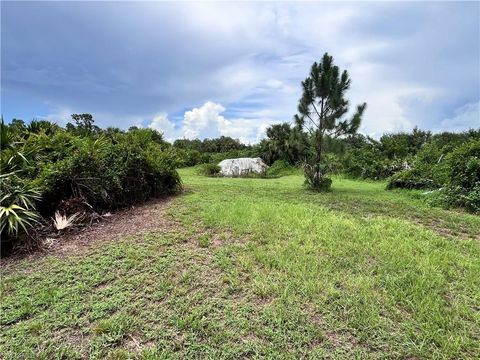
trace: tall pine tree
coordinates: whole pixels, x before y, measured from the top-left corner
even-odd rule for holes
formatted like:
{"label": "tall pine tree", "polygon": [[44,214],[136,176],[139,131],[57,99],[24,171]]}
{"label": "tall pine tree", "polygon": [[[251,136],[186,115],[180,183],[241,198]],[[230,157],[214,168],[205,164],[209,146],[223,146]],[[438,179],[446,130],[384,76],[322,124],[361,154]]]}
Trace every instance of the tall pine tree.
{"label": "tall pine tree", "polygon": [[336,137],[356,133],[360,125],[362,116],[366,108],[366,103],[357,106],[355,114],[349,119],[344,119],[349,107],[349,102],[345,98],[345,93],[350,87],[351,81],[346,70],[340,73],[339,67],[333,64],[333,57],[325,53],[322,58],[321,63],[314,63],[311,68],[310,76],[302,82],[303,93],[298,106],[299,114],[295,115],[295,121],[299,127],[306,130],[310,133],[312,141],[311,155],[306,161],[304,168],[306,183],[310,188],[316,191],[329,191],[331,184],[331,180],[325,176],[322,164],[322,147],[325,136]]}

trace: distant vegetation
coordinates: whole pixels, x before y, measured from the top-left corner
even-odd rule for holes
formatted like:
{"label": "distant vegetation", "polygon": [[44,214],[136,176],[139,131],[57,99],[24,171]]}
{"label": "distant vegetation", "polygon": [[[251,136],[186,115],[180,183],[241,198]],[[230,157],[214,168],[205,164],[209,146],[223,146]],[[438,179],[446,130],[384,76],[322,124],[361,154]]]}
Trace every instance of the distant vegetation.
{"label": "distant vegetation", "polygon": [[258,152],[258,148],[255,146],[245,145],[238,140],[230,137],[222,136],[221,137],[212,139],[205,139],[202,141],[198,139],[178,139],[174,141],[173,146],[179,162],[182,167],[194,166],[199,164],[208,163],[217,163],[225,159],[229,158],[248,157],[257,156]]}

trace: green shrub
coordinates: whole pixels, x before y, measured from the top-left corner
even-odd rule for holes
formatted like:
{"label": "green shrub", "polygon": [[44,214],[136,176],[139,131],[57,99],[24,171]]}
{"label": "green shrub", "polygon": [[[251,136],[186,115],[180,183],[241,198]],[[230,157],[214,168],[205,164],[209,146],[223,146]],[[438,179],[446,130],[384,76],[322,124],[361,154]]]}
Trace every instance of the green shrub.
{"label": "green shrub", "polygon": [[332,180],[330,178],[326,177],[321,177],[318,181],[314,182],[313,182],[309,179],[307,180],[306,178],[305,183],[306,187],[310,189],[311,190],[318,192],[327,192],[331,191]]}
{"label": "green shrub", "polygon": [[177,163],[177,167],[181,168],[185,167],[189,167],[210,162],[211,161],[211,157],[209,154],[203,153],[197,150],[193,150],[177,148],[172,148],[172,152],[175,157]]}
{"label": "green shrub", "polygon": [[343,159],[343,169],[346,175],[354,178],[371,179],[375,180],[385,178],[387,175],[387,161],[383,156],[379,149],[369,146],[365,146],[361,148],[352,149],[346,152]]}
{"label": "green shrub", "polygon": [[[463,143],[455,142],[456,147],[449,143],[443,143],[438,147],[439,142],[433,142],[425,145],[418,154],[411,169],[400,171],[389,178],[387,189],[401,188],[412,189],[441,189],[443,190],[434,194],[434,203],[446,206],[462,207],[473,212],[480,212],[480,140],[475,138],[475,132],[473,135]],[[447,135],[443,134],[442,139]]]}
{"label": "green shrub", "polygon": [[387,185],[387,189],[389,190],[397,188],[414,189],[429,189],[434,188],[434,184],[433,180],[425,178],[418,170],[414,169],[410,169],[408,170],[403,170],[391,176]]}
{"label": "green shrub", "polygon": [[332,180],[324,175],[319,164],[312,165],[305,163],[303,167],[305,179],[304,185],[309,189],[318,192],[327,192],[331,190]]}
{"label": "green shrub", "polygon": [[324,169],[326,173],[333,174],[344,174],[345,172],[345,168],[344,163],[340,155],[333,153],[326,153],[323,158],[324,164]]}
{"label": "green shrub", "polygon": [[212,177],[219,176],[220,174],[221,168],[217,164],[211,163],[206,163],[208,164],[203,164],[199,166],[198,173],[201,175]]}
{"label": "green shrub", "polygon": [[299,169],[291,165],[285,161],[283,160],[276,160],[272,165],[271,167],[266,170],[265,175],[267,177],[278,177],[298,174],[300,171]]}
{"label": "green shrub", "polygon": [[480,212],[480,140],[470,140],[459,147],[447,156],[446,162],[449,168],[449,182],[447,188],[448,200],[452,205],[464,207],[468,210],[474,212]]}
{"label": "green shrub", "polygon": [[[56,206],[63,200],[71,198],[80,198],[97,210],[116,208],[140,202],[152,197],[175,192],[180,187],[180,179],[175,169],[176,163],[172,155],[168,151],[163,151],[159,145],[153,142],[144,142],[140,140],[145,134],[139,133],[119,136],[115,143],[104,137],[95,138],[83,138],[73,135],[66,135],[71,137],[62,151],[54,151],[44,154],[45,162],[39,164],[39,172],[33,181],[36,186],[44,187],[44,196],[41,206],[42,212],[46,215],[53,212]],[[52,145],[57,141],[54,135],[52,139]],[[58,135],[65,140],[65,134]],[[52,157],[56,160],[51,161]]]}
{"label": "green shrub", "polygon": [[1,240],[3,241],[11,237],[17,237],[23,233],[27,233],[29,229],[41,219],[36,211],[35,204],[40,198],[40,191],[37,189],[27,188],[16,175],[10,173],[1,175],[0,180],[0,191],[1,195],[0,202],[0,232]]}

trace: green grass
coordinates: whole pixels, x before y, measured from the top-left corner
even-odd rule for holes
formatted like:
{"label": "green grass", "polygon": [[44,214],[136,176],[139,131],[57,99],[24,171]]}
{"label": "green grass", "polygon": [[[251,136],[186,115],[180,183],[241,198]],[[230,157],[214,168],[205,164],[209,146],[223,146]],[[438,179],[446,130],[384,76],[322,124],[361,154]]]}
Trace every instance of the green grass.
{"label": "green grass", "polygon": [[2,300],[0,352],[6,358],[112,358],[116,359],[223,358],[478,358],[480,354],[480,217],[427,206],[415,192],[384,191],[384,183],[334,179],[333,192],[326,194],[315,194],[302,189],[302,176],[289,176],[276,179],[233,179],[200,177],[190,168],[180,171],[187,191],[175,200],[169,211],[169,217],[177,222],[176,226],[141,237],[128,238],[116,243],[100,244],[85,253],[62,258],[50,256],[31,261],[26,260],[2,270]]}

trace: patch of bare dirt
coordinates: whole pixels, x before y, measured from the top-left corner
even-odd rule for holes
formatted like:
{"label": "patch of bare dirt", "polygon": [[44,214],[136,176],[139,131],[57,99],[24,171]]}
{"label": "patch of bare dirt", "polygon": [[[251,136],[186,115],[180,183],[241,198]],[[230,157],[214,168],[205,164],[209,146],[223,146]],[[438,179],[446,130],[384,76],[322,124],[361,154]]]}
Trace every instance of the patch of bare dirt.
{"label": "patch of bare dirt", "polygon": [[14,254],[1,260],[2,267],[10,265],[22,259],[35,259],[43,256],[46,254],[52,254],[62,256],[76,254],[90,248],[93,244],[97,244],[106,241],[114,241],[124,237],[133,236],[137,236],[154,231],[164,231],[176,226],[176,223],[166,215],[166,211],[174,198],[170,197],[168,198],[152,199],[144,203],[111,213],[110,216],[102,216],[100,221],[91,224],[75,231],[59,235],[52,238],[44,239],[48,246],[28,254]]}
{"label": "patch of bare dirt", "polygon": [[123,237],[139,235],[158,230],[166,230],[174,225],[173,221],[166,216],[166,210],[173,198],[165,199],[153,199],[137,206],[133,206],[129,208],[113,213],[109,217],[105,217],[98,223],[83,229],[80,233],[66,235],[55,244],[63,252],[69,253],[77,251],[86,246],[103,241],[113,241]]}

